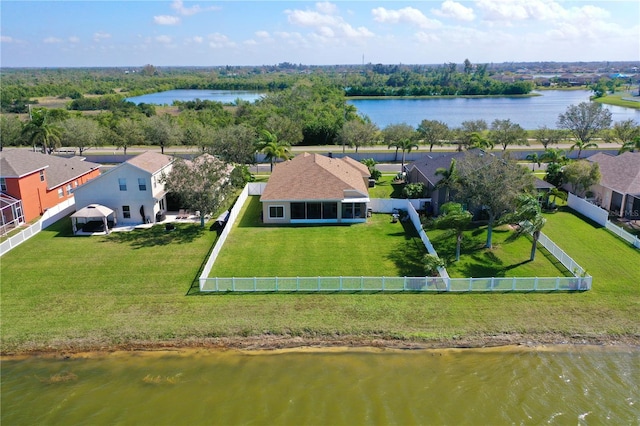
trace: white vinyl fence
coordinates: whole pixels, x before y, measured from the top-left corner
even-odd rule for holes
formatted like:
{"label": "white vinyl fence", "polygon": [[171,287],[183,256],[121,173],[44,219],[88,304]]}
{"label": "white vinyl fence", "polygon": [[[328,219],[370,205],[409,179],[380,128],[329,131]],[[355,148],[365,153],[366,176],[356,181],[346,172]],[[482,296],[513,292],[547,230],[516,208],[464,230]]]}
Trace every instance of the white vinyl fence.
{"label": "white vinyl fence", "polygon": [[622,228],[616,225],[609,221],[605,225],[606,229],[607,229],[619,237],[623,239],[633,245],[636,249],[640,249],[640,238],[628,232]]}
{"label": "white vinyl fence", "polygon": [[53,207],[46,210],[38,222],[37,222],[15,235],[0,243],[0,257],[12,249],[38,233],[52,224],[75,211],[75,199],[72,197]]}
{"label": "white vinyl fence", "polygon": [[[329,292],[526,292],[574,291],[578,290],[582,291],[591,289],[592,277],[586,274],[586,271],[543,234],[540,238],[540,243],[552,253],[575,277],[520,277],[462,278],[450,278],[444,268],[439,271],[439,277],[254,277],[241,278],[231,277],[208,277],[215,261],[248,195],[259,195],[265,186],[246,186],[232,210],[228,221],[199,279],[201,292],[299,292],[306,293]],[[429,253],[437,255],[421,224],[419,216],[413,204],[405,200],[395,200],[391,203],[386,200],[372,199],[370,206],[380,206],[389,214],[394,209],[407,211],[411,220]],[[386,211],[391,205],[393,208]]]}
{"label": "white vinyl fence", "polygon": [[627,231],[608,220],[608,212],[584,199],[578,197],[573,194],[569,193],[568,206],[597,223],[604,226],[614,234],[628,242],[636,248],[640,250],[640,239]]}

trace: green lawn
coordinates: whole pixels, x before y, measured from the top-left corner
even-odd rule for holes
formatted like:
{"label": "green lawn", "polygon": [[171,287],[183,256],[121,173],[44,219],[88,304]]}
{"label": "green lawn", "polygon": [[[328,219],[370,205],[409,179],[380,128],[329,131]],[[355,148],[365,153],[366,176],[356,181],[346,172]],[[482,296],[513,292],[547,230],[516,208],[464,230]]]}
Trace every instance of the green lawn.
{"label": "green lawn", "polygon": [[452,278],[475,277],[547,277],[572,276],[570,272],[544,249],[539,246],[535,260],[530,262],[531,239],[523,236],[514,240],[512,231],[506,226],[495,228],[493,232],[493,249],[484,249],[488,229],[484,226],[465,232],[461,247],[461,257],[459,261],[455,262],[456,235],[448,230],[428,229],[427,234],[439,256],[447,262],[447,271]]}
{"label": "green lawn", "polygon": [[258,196],[248,198],[241,213],[241,220],[231,233],[211,272],[212,277],[278,277],[349,276],[424,276],[422,258],[426,251],[412,224],[392,223],[388,214],[374,214],[366,223],[337,226],[265,226],[260,221],[261,206]]}
{"label": "green lawn", "polygon": [[[440,342],[445,345],[463,345],[484,337],[506,342],[549,341],[593,341],[612,339],[640,342],[640,253],[603,229],[596,227],[569,213],[559,212],[549,216],[544,232],[563,248],[594,277],[593,290],[579,293],[453,294],[264,294],[190,295],[215,239],[215,233],[194,225],[179,225],[176,231],[168,233],[161,227],[101,237],[72,237],[69,219],[62,220],[0,258],[0,308],[2,352],[46,350],[112,349],[160,343],[197,345],[216,337],[241,338],[262,336],[340,339],[347,342],[370,341],[376,339]],[[242,256],[251,257],[251,250]]]}

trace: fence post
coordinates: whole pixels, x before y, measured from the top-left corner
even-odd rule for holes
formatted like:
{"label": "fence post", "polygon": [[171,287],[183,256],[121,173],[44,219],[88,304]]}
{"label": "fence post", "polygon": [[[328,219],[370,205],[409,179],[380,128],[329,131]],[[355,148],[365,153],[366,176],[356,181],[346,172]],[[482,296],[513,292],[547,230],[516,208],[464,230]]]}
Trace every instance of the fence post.
{"label": "fence post", "polygon": [[362,292],[364,289],[364,279],[362,275],[361,277],[361,283],[360,288]]}
{"label": "fence post", "polygon": [[449,277],[445,279],[447,280],[447,281],[446,290],[446,291],[450,292],[451,290],[451,278]]}
{"label": "fence post", "polygon": [[386,290],[385,289],[385,278],[383,275],[382,280],[382,291]]}
{"label": "fence post", "polygon": [[469,279],[469,290],[471,293],[473,286],[473,279],[471,276]]}
{"label": "fence post", "polygon": [[533,290],[536,291],[538,286],[538,277],[535,277],[534,283],[534,287]]}
{"label": "fence post", "polygon": [[317,290],[319,293],[321,285],[321,279],[319,275],[317,278]]}
{"label": "fence post", "polygon": [[299,291],[300,290],[299,283],[299,277],[296,277],[296,291]]}
{"label": "fence post", "polygon": [[516,285],[516,278],[514,275],[512,282],[512,291],[515,291]]}
{"label": "fence post", "polygon": [[494,277],[491,277],[491,281],[490,288],[492,292],[494,289]]}
{"label": "fence post", "polygon": [[232,291],[235,291],[235,277],[232,277]]}
{"label": "fence post", "polygon": [[254,276],[254,293],[257,289],[257,277]]}
{"label": "fence post", "polygon": [[556,279],[556,283],[555,290],[558,290],[559,288],[559,282],[560,278],[558,276]]}
{"label": "fence post", "polygon": [[339,281],[340,291],[344,290],[343,289],[343,278],[344,277],[340,276]]}
{"label": "fence post", "polygon": [[218,277],[215,277],[215,289],[217,293],[219,290],[219,286]]}
{"label": "fence post", "polygon": [[278,278],[276,275],[275,280],[275,291],[278,291]]}

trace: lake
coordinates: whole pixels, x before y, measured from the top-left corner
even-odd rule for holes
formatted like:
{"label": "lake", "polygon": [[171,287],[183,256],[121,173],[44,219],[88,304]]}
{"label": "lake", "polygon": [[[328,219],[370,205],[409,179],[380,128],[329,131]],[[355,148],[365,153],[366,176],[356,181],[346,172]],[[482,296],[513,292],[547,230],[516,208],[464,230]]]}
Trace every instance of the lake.
{"label": "lake", "polygon": [[62,359],[32,357],[2,361],[1,420],[2,425],[241,425],[308,425],[421,424],[481,425],[596,424],[627,425],[640,423],[640,351],[636,348],[559,346],[550,348],[509,347],[490,349],[406,350],[327,349],[314,351],[239,352],[233,351],[132,352],[107,354],[94,357]]}
{"label": "lake", "polygon": [[[416,128],[423,119],[438,120],[445,122],[451,127],[459,127],[463,121],[483,119],[489,124],[495,119],[509,119],[527,129],[536,129],[544,125],[550,128],[556,128],[556,122],[559,114],[564,113],[569,105],[587,101],[592,92],[585,90],[550,90],[536,93],[541,96],[521,97],[450,98],[390,99],[360,99],[348,100],[347,103],[355,106],[359,114],[367,116],[382,129],[390,124],[407,123]],[[175,100],[188,101],[198,99],[215,101],[225,103],[234,103],[238,98],[252,103],[265,94],[253,91],[216,90],[171,90],[163,92],[128,98],[130,102],[163,105],[171,105]],[[640,110],[606,105],[612,113],[614,122],[631,118],[640,123]]]}
{"label": "lake", "polygon": [[[367,116],[382,129],[390,124],[406,123],[416,128],[423,119],[443,121],[452,128],[459,127],[463,121],[484,119],[489,125],[494,119],[509,119],[527,129],[536,129],[544,125],[550,128],[555,128],[559,114],[564,113],[569,105],[588,101],[592,92],[584,90],[568,91],[551,90],[538,92],[542,96],[520,97],[454,98],[382,99],[359,99],[349,100],[348,103],[356,107],[359,114]],[[640,122],[640,110],[608,105],[604,105],[612,114],[614,122],[630,119]]]}
{"label": "lake", "polygon": [[183,90],[172,90],[150,94],[128,98],[125,100],[138,104],[142,103],[158,105],[172,105],[174,101],[192,101],[196,99],[214,101],[224,103],[234,103],[238,99],[250,102],[253,102],[263,96],[264,92],[233,90],[192,90],[187,89]]}

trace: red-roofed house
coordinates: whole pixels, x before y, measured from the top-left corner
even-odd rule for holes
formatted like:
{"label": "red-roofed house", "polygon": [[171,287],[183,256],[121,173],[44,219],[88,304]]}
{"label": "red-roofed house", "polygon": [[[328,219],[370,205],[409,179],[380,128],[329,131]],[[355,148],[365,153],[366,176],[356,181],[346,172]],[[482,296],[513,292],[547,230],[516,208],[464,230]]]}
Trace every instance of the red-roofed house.
{"label": "red-roofed house", "polygon": [[[0,190],[5,194],[21,202],[12,204],[12,215],[22,216],[27,223],[44,213],[48,209],[73,196],[75,190],[81,185],[100,176],[100,164],[85,161],[77,157],[67,158],[35,152],[25,149],[5,149],[0,152]],[[3,224],[8,222],[10,218],[6,217],[10,210],[3,211]]]}
{"label": "red-roofed house", "polygon": [[349,223],[365,222],[367,215],[367,203],[369,202],[368,181],[370,174],[366,166],[348,157],[341,158],[331,158],[316,154],[303,153],[288,161],[276,165],[260,199],[263,206],[263,221],[270,224]]}
{"label": "red-roofed house", "polygon": [[626,152],[616,156],[600,153],[590,156],[587,160],[598,164],[602,178],[598,184],[594,185],[589,189],[593,192],[597,204],[614,214],[631,219],[640,219],[640,152]]}
{"label": "red-roofed house", "polygon": [[162,175],[170,173],[174,159],[169,156],[155,152],[147,151],[121,164],[75,190],[76,209],[79,210],[91,204],[99,204],[110,208],[116,213],[116,223],[134,225],[145,223],[155,223],[166,211],[166,193]]}

